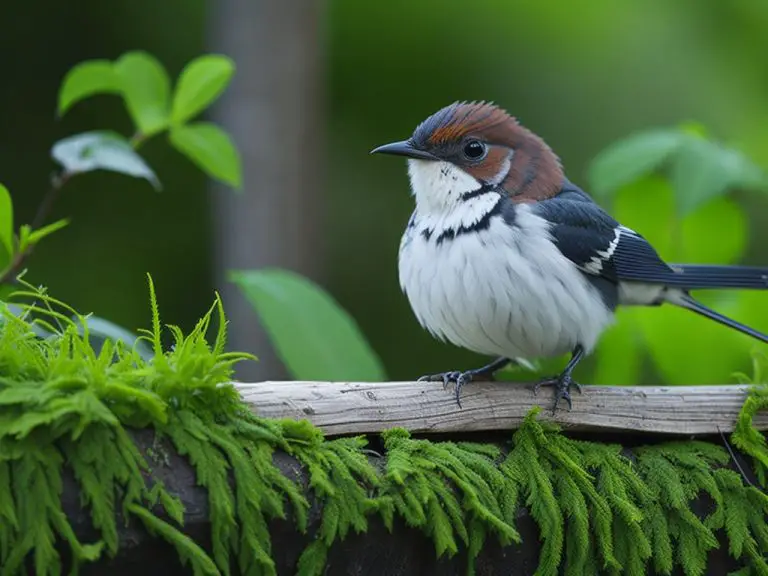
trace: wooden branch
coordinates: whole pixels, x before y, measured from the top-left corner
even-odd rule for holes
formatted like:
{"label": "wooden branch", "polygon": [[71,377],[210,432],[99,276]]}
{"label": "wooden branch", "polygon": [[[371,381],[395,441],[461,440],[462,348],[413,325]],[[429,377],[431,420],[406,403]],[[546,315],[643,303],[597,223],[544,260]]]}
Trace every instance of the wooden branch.
{"label": "wooden branch", "polygon": [[[534,404],[542,406],[540,419],[557,421],[564,429],[582,431],[625,432],[690,436],[732,432],[749,387],[740,385],[712,386],[622,387],[583,386],[583,394],[573,391],[573,411],[563,407],[552,417],[552,389],[547,387],[534,396],[532,385],[503,382],[474,382],[463,388],[461,409],[456,405],[451,388],[444,390],[441,384],[426,382],[395,382],[381,383],[275,381],[249,384],[236,383],[243,398],[257,415],[273,418],[307,419],[330,435],[377,433],[392,427],[403,427],[413,432],[441,433],[516,429]],[[754,423],[758,429],[768,430],[768,413],[758,413]]]}

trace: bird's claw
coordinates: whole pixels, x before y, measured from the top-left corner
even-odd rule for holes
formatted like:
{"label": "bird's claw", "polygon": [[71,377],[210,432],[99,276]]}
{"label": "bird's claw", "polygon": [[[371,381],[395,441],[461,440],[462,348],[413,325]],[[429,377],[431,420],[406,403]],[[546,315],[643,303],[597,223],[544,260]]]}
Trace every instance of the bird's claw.
{"label": "bird's claw", "polygon": [[582,389],[580,384],[572,379],[570,374],[565,373],[555,377],[544,379],[536,383],[534,387],[534,394],[536,395],[541,387],[548,386],[555,386],[554,399],[554,403],[552,411],[553,415],[556,414],[558,404],[561,399],[566,401],[570,411],[572,408],[572,401],[569,389],[571,386],[575,386],[578,392],[582,394]]}
{"label": "bird's claw", "polygon": [[462,372],[456,371],[449,371],[445,372],[423,376],[418,379],[419,382],[429,381],[436,382],[443,381],[443,388],[446,389],[450,383],[456,381]]}
{"label": "bird's claw", "polygon": [[445,372],[423,376],[417,379],[421,382],[427,381],[436,382],[443,381],[443,388],[446,389],[451,383],[455,383],[455,397],[457,405],[461,408],[460,394],[464,385],[472,381],[474,374],[472,371],[467,371],[463,372],[459,371],[449,371]]}

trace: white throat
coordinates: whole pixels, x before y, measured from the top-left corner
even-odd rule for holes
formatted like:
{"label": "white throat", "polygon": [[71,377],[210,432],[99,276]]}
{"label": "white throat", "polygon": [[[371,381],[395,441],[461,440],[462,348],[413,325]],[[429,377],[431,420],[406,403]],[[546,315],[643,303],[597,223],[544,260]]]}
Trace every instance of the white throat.
{"label": "white throat", "polygon": [[462,202],[461,197],[462,195],[476,190],[482,186],[481,182],[449,162],[408,159],[408,170],[412,192],[415,197],[417,212],[424,215],[447,215]]}

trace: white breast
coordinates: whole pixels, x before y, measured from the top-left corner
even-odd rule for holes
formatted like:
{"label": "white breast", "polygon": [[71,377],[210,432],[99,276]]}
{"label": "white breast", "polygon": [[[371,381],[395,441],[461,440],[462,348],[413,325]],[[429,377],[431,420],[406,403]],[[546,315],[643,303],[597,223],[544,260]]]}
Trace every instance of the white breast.
{"label": "white breast", "polygon": [[[613,321],[613,313],[604,305],[599,293],[550,241],[547,221],[533,214],[528,206],[518,205],[514,226],[509,226],[501,216],[493,216],[487,229],[436,242],[441,230],[458,218],[461,224],[469,225],[500,199],[496,194],[485,194],[466,202],[460,212],[470,220],[466,222],[454,212],[432,215],[419,213],[418,208],[401,244],[399,259],[400,283],[419,322],[436,337],[482,354],[510,357],[550,357],[570,352],[579,343],[589,352],[594,346],[600,334]],[[424,229],[433,230],[428,240],[423,233]]]}

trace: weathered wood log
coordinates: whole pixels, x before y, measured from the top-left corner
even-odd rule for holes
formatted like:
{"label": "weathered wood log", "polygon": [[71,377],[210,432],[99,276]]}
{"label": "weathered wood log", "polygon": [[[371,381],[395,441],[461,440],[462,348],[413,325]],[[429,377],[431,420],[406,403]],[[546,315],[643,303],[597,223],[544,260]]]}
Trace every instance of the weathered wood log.
{"label": "weathered wood log", "polygon": [[[466,552],[462,551],[454,557],[437,559],[433,542],[421,532],[396,519],[393,531],[388,532],[377,515],[371,516],[367,533],[349,535],[345,540],[334,544],[328,555],[325,576],[463,576],[466,572]],[[117,556],[81,566],[81,574],[88,576],[134,576],[159,576],[191,574],[190,570],[181,566],[176,551],[161,539],[151,537],[143,528],[132,523],[127,526],[119,524],[120,549]],[[156,442],[152,431],[140,430],[132,433],[141,451],[159,450],[169,457],[163,463],[153,467],[152,477],[165,483],[170,492],[180,497],[186,508],[184,532],[210,553],[210,532],[207,492],[196,485],[194,470],[186,460],[178,455],[167,440]],[[491,536],[476,561],[477,573],[484,576],[531,575],[537,570],[540,547],[538,527],[525,509],[521,507],[515,524],[523,539],[522,545],[502,547]],[[291,519],[274,521],[270,525],[273,556],[279,576],[293,576],[301,553],[319,527],[321,518],[319,505],[314,504],[310,511],[307,535],[297,532]],[[78,536],[86,542],[97,538],[87,513],[82,510],[77,485],[72,477],[65,478],[63,498],[64,509]],[[710,552],[706,575],[721,576],[739,567],[728,554],[728,546],[722,534],[718,534],[720,548]],[[283,453],[277,453],[273,461],[286,476],[295,480],[297,473],[302,484],[306,486],[306,479],[297,461]],[[691,507],[698,516],[703,517],[711,511],[711,502],[701,497]],[[497,441],[502,442],[508,439],[506,434],[497,434]],[[748,469],[746,462],[737,454],[742,468]],[[234,561],[231,574],[240,574]],[[65,560],[65,574],[69,563]]]}
{"label": "weathered wood log", "polygon": [[[441,384],[432,382],[395,382],[381,383],[276,381],[237,385],[242,397],[258,415],[271,418],[307,419],[329,435],[377,433],[393,427],[403,427],[416,433],[449,433],[516,429],[532,407],[538,404],[544,407],[539,419],[556,421],[564,430],[603,432],[623,432],[688,436],[727,433],[733,431],[737,416],[744,402],[749,387],[737,385],[711,386],[623,387],[583,386],[583,394],[572,392],[573,409],[562,408],[553,416],[551,411],[552,391],[546,387],[535,396],[532,385],[503,382],[473,382],[462,389],[461,408],[457,406],[451,389],[445,391]],[[768,430],[768,413],[759,413],[753,424],[760,430]]]}

